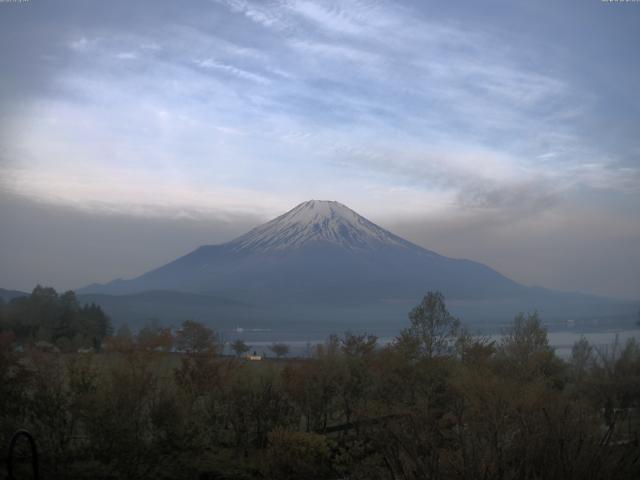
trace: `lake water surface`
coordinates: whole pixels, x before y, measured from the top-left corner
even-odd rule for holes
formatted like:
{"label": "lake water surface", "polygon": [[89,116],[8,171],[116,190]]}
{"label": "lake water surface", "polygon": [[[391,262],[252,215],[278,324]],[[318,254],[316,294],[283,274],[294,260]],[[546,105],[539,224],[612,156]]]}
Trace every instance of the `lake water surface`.
{"label": "lake water surface", "polygon": [[[615,343],[621,348],[629,339],[634,338],[640,342],[640,329],[616,330],[610,330],[598,332],[590,331],[581,331],[577,329],[564,331],[549,331],[548,336],[550,345],[555,349],[557,355],[567,359],[570,355],[573,344],[583,337],[593,346],[600,349],[612,348]],[[277,332],[264,332],[269,339],[261,339],[257,332],[238,332],[236,337],[227,334],[227,339],[244,338],[253,351],[260,354],[273,355],[269,350],[269,346],[276,341],[282,341],[290,346],[290,356],[308,356],[314,345],[323,343],[326,339],[318,338],[307,340],[273,340],[269,338],[277,338]],[[395,337],[381,337],[378,344],[385,345],[392,341]],[[498,343],[503,335],[498,334],[487,335]],[[227,353],[231,353],[226,346]],[[255,333],[249,336],[248,333]]]}

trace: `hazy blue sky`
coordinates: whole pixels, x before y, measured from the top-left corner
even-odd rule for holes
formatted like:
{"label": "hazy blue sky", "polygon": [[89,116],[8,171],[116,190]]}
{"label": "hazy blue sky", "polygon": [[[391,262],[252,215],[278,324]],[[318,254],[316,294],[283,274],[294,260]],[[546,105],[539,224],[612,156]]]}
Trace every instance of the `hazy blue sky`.
{"label": "hazy blue sky", "polygon": [[223,241],[310,198],[338,200],[393,231],[440,253],[482,261],[526,284],[636,298],[640,298],[640,3],[610,3],[598,1],[316,1],[147,1],[34,0],[0,6],[0,287],[27,288],[40,281],[64,288],[138,274],[202,244]]}

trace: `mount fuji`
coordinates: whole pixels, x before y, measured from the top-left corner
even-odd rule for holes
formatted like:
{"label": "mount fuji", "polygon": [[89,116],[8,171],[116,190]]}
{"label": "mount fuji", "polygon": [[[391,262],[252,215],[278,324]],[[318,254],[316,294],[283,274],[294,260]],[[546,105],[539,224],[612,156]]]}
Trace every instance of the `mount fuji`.
{"label": "mount fuji", "polygon": [[[440,290],[453,305],[455,313],[490,318],[503,309],[505,315],[536,308],[560,316],[577,314],[575,304],[589,307],[583,311],[591,313],[596,297],[555,292],[535,287],[524,287],[487,266],[470,260],[448,258],[414,244],[380,227],[339,202],[311,200],[227,243],[203,246],[178,259],[131,280],[117,280],[101,285],[95,284],[81,289],[80,293],[98,303],[115,302],[114,296],[148,296],[154,291],[157,299],[186,295],[193,304],[195,298],[218,298],[210,315],[239,318],[268,316],[275,318],[325,317],[330,314],[336,320],[342,317],[369,319],[387,317],[406,318],[406,312],[427,290]],[[209,315],[202,307],[197,314],[201,317]],[[220,302],[227,306],[222,314],[218,308]],[[182,307],[180,314],[185,315],[191,311]],[[231,305],[236,305],[235,314],[230,313]],[[162,311],[153,314],[161,316]]]}
{"label": "mount fuji", "polygon": [[224,295],[245,300],[278,301],[284,298],[324,301],[337,298],[341,300],[415,296],[430,289],[437,289],[452,297],[463,298],[510,295],[522,291],[521,286],[486,266],[472,261],[451,259],[413,244],[380,227],[338,202],[311,200],[227,243],[201,247],[175,261],[130,280],[117,280],[104,285],[93,285],[84,289],[83,293],[131,294],[151,290],[172,290],[192,293]]}

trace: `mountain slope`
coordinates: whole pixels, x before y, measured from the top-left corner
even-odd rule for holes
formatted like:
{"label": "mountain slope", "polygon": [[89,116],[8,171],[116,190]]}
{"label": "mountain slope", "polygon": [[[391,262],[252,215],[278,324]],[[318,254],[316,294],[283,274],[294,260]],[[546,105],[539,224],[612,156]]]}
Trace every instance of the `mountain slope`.
{"label": "mountain slope", "polygon": [[28,293],[20,291],[4,289],[0,288],[0,297],[3,301],[8,302],[12,299],[29,295]]}
{"label": "mountain slope", "polygon": [[523,287],[484,265],[475,262],[448,258],[413,244],[376,225],[338,202],[312,200],[301,204],[285,214],[225,244],[202,247],[164,266],[131,280],[118,280],[105,285],[94,285],[85,288],[82,292],[125,294],[153,290],[174,290],[196,293],[216,294],[252,302],[280,303],[285,300],[291,302],[356,302],[387,298],[415,298],[428,289],[439,289],[452,298],[502,297],[519,293]]}
{"label": "mountain slope", "polygon": [[[78,295],[79,302],[83,304],[94,303],[100,305],[109,316],[119,324],[126,322],[131,327],[136,329],[142,327],[151,319],[160,319],[166,322],[176,324],[188,318],[208,319],[216,317],[218,326],[231,327],[247,318],[247,313],[253,310],[251,305],[215,296],[202,295],[172,291],[146,291],[139,293],[124,295],[115,295],[88,293]],[[226,323],[219,321],[225,319]]]}

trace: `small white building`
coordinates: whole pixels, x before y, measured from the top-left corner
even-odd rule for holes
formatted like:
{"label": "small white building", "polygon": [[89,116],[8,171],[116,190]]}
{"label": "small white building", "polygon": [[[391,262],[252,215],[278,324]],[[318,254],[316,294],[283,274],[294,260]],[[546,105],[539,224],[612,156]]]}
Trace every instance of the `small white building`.
{"label": "small white building", "polygon": [[250,361],[261,361],[263,357],[256,352],[255,350],[253,353],[254,354],[249,354],[245,357]]}

